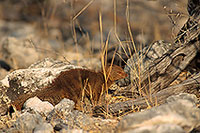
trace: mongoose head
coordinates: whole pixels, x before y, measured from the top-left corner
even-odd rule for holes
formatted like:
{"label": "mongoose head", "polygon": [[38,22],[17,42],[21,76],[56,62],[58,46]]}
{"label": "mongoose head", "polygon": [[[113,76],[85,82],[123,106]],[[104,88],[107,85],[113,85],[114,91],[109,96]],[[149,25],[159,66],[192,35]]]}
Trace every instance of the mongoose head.
{"label": "mongoose head", "polygon": [[110,79],[111,81],[115,81],[121,79],[122,79],[128,76],[121,67],[120,67],[116,65],[107,65],[104,70],[101,71],[104,73],[106,73],[106,78]]}

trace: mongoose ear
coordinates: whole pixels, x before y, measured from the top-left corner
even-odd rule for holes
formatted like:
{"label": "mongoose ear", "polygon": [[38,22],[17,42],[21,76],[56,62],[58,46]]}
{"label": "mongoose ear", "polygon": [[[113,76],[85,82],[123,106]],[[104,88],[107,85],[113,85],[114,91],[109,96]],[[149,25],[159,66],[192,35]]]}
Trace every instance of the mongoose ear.
{"label": "mongoose ear", "polygon": [[121,67],[120,67],[116,65],[107,65],[105,68],[106,75],[108,76],[111,81],[113,81],[117,80],[122,79],[128,76]]}

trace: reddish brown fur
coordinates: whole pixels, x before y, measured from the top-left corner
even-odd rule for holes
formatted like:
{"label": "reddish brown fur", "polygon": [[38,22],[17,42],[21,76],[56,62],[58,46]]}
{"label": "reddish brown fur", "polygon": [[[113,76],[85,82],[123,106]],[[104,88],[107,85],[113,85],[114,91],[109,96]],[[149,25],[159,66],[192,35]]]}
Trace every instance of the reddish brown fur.
{"label": "reddish brown fur", "polygon": [[[40,98],[41,100],[45,100],[48,101],[54,105],[55,105],[60,102],[63,98],[67,98],[73,100],[75,103],[77,108],[79,108],[81,103],[83,88],[85,88],[85,96],[89,97],[90,101],[92,101],[95,106],[97,104],[102,93],[116,80],[123,78],[125,78],[127,75],[123,70],[121,67],[115,65],[111,67],[109,66],[108,65],[105,69],[106,75],[104,75],[103,71],[99,72],[95,72],[91,70],[83,69],[72,69],[67,71],[61,72],[61,73],[53,82],[50,86],[48,86],[40,91],[38,91],[30,95],[25,94],[25,95],[20,97],[20,98],[13,102],[13,105],[19,110],[21,109],[23,104],[28,98],[36,96]],[[105,80],[105,77],[108,77],[107,80]]]}

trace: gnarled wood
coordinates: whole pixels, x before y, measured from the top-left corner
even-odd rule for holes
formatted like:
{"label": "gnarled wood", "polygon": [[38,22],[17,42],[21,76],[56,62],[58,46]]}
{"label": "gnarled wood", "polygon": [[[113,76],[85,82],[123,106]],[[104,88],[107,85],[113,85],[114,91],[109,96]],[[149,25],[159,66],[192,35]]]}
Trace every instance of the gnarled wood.
{"label": "gnarled wood", "polygon": [[[150,107],[158,105],[165,103],[167,98],[170,96],[185,92],[190,93],[197,95],[197,97],[200,97],[199,91],[200,85],[200,73],[199,73],[194,76],[184,81],[180,84],[169,87],[162,90],[157,93],[140,98],[132,100],[124,101],[126,102],[121,102],[113,104],[108,105],[108,113],[114,115],[118,115],[123,114],[128,111],[133,110],[137,107],[140,109],[145,109],[150,106]],[[102,113],[102,110],[105,111],[107,110],[106,107],[97,107],[95,111],[95,113]]]}

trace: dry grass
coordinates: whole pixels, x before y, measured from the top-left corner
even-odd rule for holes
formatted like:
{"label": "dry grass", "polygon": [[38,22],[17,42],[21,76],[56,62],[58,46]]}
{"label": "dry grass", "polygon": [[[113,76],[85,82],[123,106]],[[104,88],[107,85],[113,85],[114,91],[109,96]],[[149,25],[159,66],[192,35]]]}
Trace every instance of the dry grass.
{"label": "dry grass", "polygon": [[[125,41],[130,43],[134,49],[134,51],[133,52],[129,46],[127,51],[124,46],[124,41],[120,40],[120,36],[118,32],[118,27],[117,16],[118,18],[117,9],[117,1],[113,0],[113,27],[115,28],[110,28],[109,33],[107,36],[105,43],[104,40],[104,32],[102,11],[100,9],[98,16],[99,32],[101,36],[100,42],[101,46],[101,50],[99,54],[100,55],[88,55],[91,57],[100,56],[102,70],[103,70],[106,81],[107,83],[108,77],[108,76],[105,71],[105,67],[107,64],[107,57],[108,53],[107,52],[110,46],[109,47],[109,42],[111,31],[114,31],[114,33],[116,40],[118,40],[120,51],[123,51],[128,58],[130,58],[128,53],[132,53],[130,54],[131,56],[134,52],[136,55],[136,57],[138,61],[136,67],[138,68],[131,68],[131,71],[135,71],[135,76],[137,80],[131,82],[133,82],[137,85],[139,93],[140,96],[147,97],[146,102],[148,106],[148,109],[152,107],[149,101],[153,103],[151,95],[152,94],[150,86],[148,90],[147,88],[142,88],[141,83],[141,67],[143,66],[142,61],[143,57],[139,57],[138,53],[137,55],[138,50],[135,43],[135,39],[133,34],[132,31],[133,28],[130,26],[134,25],[130,21],[130,1],[126,0],[126,11],[125,11],[127,31],[128,31],[129,39]],[[73,37],[77,53],[81,53],[83,52],[78,50],[79,46],[77,39],[77,36],[75,28],[75,26],[78,20],[77,19],[94,3],[94,0],[90,0],[78,13],[74,13],[73,9],[74,7],[74,1],[71,1],[71,20],[70,20]],[[41,8],[42,19],[42,23],[44,32],[48,37],[48,31],[49,27],[48,26],[48,22],[53,19],[54,19],[56,10],[58,10],[56,6],[54,7],[52,12],[46,12],[46,8],[45,10],[43,6]],[[162,38],[161,33],[161,31],[158,23],[155,23],[154,28],[154,40],[160,39]],[[63,57],[65,62],[70,62],[66,57],[61,55],[61,53],[43,48],[40,48],[36,47],[36,46],[32,40],[29,40],[33,46],[41,51],[47,51],[55,53],[55,54]],[[107,118],[120,119],[122,116],[118,117],[114,117],[108,113],[108,105],[112,102],[108,101],[105,101],[105,103],[101,103],[102,105],[106,105],[107,109],[103,112],[105,117]],[[109,99],[120,99],[120,101],[123,101],[130,100],[129,98],[121,96],[122,97],[112,97],[108,94],[108,89],[106,86],[106,95],[105,97],[111,97]],[[169,13],[167,10],[168,14],[167,15],[171,21],[171,24],[175,26],[172,27],[177,27],[177,25],[171,16],[176,14]],[[133,108],[130,112],[126,112],[123,116],[132,112],[136,112],[140,111],[140,107],[134,107],[134,102],[133,104]],[[113,65],[114,59],[116,55],[120,56],[122,61],[124,61],[122,57],[115,51],[112,58],[111,65]],[[10,128],[10,121],[15,120],[17,119],[13,118],[11,119],[6,118],[6,126]],[[86,94],[85,90],[86,86],[83,87],[82,96],[82,101],[80,102],[84,102],[85,92]],[[88,108],[85,108],[83,104],[82,108],[83,112],[89,112],[92,116],[92,111],[88,111]],[[92,93],[90,96],[91,100],[93,98]],[[77,56],[77,63],[80,60]],[[151,83],[149,78],[149,80],[149,86]],[[157,102],[155,102],[155,106],[157,106]],[[173,33],[173,36],[175,36],[175,33]],[[140,47],[140,50],[142,50],[142,47]],[[102,93],[102,99],[104,96]],[[115,102],[119,100],[114,100]],[[89,53],[85,53],[85,55],[87,54]],[[133,92],[136,90],[132,90]],[[174,29],[171,30],[174,31]],[[128,65],[127,62],[126,65]],[[92,89],[91,86],[90,89]]]}

